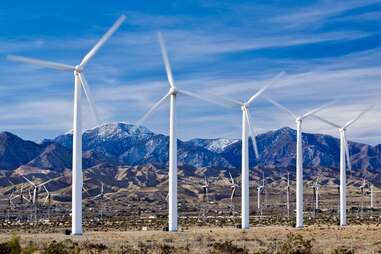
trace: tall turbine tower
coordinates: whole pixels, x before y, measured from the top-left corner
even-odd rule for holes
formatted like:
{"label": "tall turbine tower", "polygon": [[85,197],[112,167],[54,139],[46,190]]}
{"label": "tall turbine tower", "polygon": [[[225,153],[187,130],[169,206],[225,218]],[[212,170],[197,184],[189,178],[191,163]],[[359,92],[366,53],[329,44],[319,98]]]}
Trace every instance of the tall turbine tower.
{"label": "tall turbine tower", "polygon": [[81,64],[75,66],[47,61],[11,55],[7,57],[10,60],[22,62],[42,66],[48,68],[64,71],[74,72],[74,95],[73,130],[73,149],[72,172],[73,170],[72,179],[72,235],[81,235],[83,231],[82,226],[82,188],[83,184],[82,165],[82,128],[81,105],[80,101],[81,95],[81,90],[83,89],[89,103],[91,111],[98,123],[98,118],[93,97],[83,72],[86,65],[119,27],[125,21],[125,17],[123,14],[85,56],[80,63]]}
{"label": "tall turbine tower", "polygon": [[249,155],[248,138],[250,134],[252,141],[253,149],[256,157],[258,160],[259,156],[258,149],[255,136],[256,136],[251,120],[250,115],[249,108],[252,103],[268,88],[278,81],[286,72],[282,71],[273,78],[267,85],[262,88],[249,98],[246,102],[218,96],[227,103],[228,103],[232,106],[240,107],[242,114],[242,141],[241,178],[242,178],[241,185],[241,229],[247,229],[250,227],[249,220],[249,191],[250,187],[249,182]]}
{"label": "tall turbine tower", "polygon": [[346,197],[347,199],[346,192],[346,168],[348,167],[349,171],[351,171],[350,155],[349,150],[348,142],[346,136],[346,130],[357,121],[366,113],[372,109],[375,106],[373,105],[360,112],[356,117],[345,124],[345,125],[341,126],[317,115],[313,116],[315,117],[323,122],[336,128],[338,128],[340,135],[340,226],[347,226],[346,205]]}
{"label": "tall turbine tower", "polygon": [[176,122],[176,99],[178,95],[183,95],[192,97],[222,106],[227,106],[223,104],[201,96],[195,93],[178,88],[175,84],[166,49],[164,39],[161,33],[158,33],[158,37],[160,45],[163,61],[165,68],[169,85],[169,91],[145,113],[141,119],[135,125],[139,125],[162,105],[170,97],[170,110],[169,133],[169,178],[168,207],[168,229],[171,233],[177,231],[177,220],[178,216],[177,205],[177,145]]}
{"label": "tall turbine tower", "polygon": [[300,116],[298,116],[290,110],[284,106],[267,96],[263,97],[275,106],[289,114],[291,117],[295,119],[297,127],[296,144],[296,228],[303,228],[304,225],[303,220],[303,160],[302,131],[302,124],[303,120],[312,115],[316,113],[333,103],[333,102],[324,105],[310,111]]}

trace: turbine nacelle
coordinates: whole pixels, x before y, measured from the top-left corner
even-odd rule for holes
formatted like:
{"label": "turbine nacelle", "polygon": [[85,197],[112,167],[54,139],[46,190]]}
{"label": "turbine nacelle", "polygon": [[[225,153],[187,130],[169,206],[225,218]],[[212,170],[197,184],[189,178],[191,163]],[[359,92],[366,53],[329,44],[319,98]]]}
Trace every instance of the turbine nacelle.
{"label": "turbine nacelle", "polygon": [[175,87],[171,87],[169,90],[169,94],[172,95],[176,95],[178,91]]}
{"label": "turbine nacelle", "polygon": [[74,69],[74,75],[76,75],[80,74],[83,70],[84,69],[83,66],[79,65],[76,65]]}

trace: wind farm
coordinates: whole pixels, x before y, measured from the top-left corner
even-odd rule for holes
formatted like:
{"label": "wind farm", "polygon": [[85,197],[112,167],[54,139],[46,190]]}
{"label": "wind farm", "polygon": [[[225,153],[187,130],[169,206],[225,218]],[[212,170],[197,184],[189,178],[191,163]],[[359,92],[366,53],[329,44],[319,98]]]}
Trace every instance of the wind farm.
{"label": "wind farm", "polygon": [[[25,3],[23,10],[13,4],[4,4],[4,14],[0,11],[0,26],[7,26],[0,42],[0,92],[4,98],[0,105],[0,253],[19,253],[320,253],[378,253],[381,249],[377,236],[381,231],[381,147],[379,85],[381,78],[378,57],[381,51],[378,29],[379,20],[374,18],[381,8],[376,1],[363,2],[271,3],[211,3],[163,3],[150,6],[129,3],[91,4],[77,3],[77,9],[68,3],[54,3],[36,8],[39,4]],[[46,17],[54,10],[58,15],[53,19]],[[20,22],[9,17],[20,14]],[[38,20],[31,13],[42,14]],[[65,64],[80,60],[77,65]]]}

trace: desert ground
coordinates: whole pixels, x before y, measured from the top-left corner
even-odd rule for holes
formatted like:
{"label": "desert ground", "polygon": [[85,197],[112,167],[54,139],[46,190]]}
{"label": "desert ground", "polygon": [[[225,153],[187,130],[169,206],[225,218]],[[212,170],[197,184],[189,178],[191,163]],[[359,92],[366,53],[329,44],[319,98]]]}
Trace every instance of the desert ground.
{"label": "desert ground", "polygon": [[[32,242],[41,249],[49,249],[49,244],[57,248],[77,249],[90,251],[90,253],[107,253],[111,252],[120,253],[381,253],[381,227],[374,225],[354,225],[343,228],[337,226],[315,225],[299,229],[282,226],[257,226],[247,230],[242,230],[231,227],[193,227],[182,229],[176,233],[157,231],[111,231],[107,232],[99,231],[87,231],[81,236],[68,236],[61,233],[48,233],[30,234],[20,233],[16,234],[20,239],[21,246],[28,246]],[[2,233],[0,237],[0,242],[7,242],[14,236]]]}

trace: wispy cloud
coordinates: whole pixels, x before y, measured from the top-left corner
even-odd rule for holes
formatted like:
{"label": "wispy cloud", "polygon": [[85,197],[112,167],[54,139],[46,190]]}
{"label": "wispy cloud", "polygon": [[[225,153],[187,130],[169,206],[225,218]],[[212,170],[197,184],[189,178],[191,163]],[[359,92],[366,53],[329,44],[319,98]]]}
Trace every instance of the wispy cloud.
{"label": "wispy cloud", "polygon": [[[215,2],[198,4],[199,16],[187,11],[169,13],[164,11],[149,12],[127,8],[109,9],[108,15],[119,13],[121,9],[125,9],[128,17],[124,26],[111,39],[89,64],[85,72],[99,109],[102,121],[121,121],[134,122],[148,110],[152,104],[167,92],[168,87],[158,45],[156,31],[160,30],[164,33],[176,83],[180,87],[204,94],[217,94],[237,99],[246,100],[281,70],[287,70],[287,75],[267,93],[299,114],[333,99],[339,99],[336,105],[322,112],[325,117],[345,122],[365,106],[379,101],[380,63],[381,49],[377,47],[323,58],[318,55],[312,59],[304,56],[313,44],[316,51],[320,50],[319,45],[339,41],[342,45],[357,43],[361,39],[380,33],[375,25],[378,9],[370,9],[359,12],[353,11],[380,1],[322,1],[312,4],[306,3],[295,5],[285,3],[260,5],[253,3],[236,4]],[[73,86],[73,74],[15,63],[0,61],[0,89],[3,99],[0,103],[0,119],[3,128],[33,139],[56,135],[71,129]],[[40,36],[5,38],[1,39],[0,48],[3,55],[11,53],[72,64],[77,64],[99,38],[110,24],[99,20],[87,33],[62,35],[55,33]],[[182,139],[197,137],[218,137],[227,135],[240,136],[241,109],[226,109],[185,97],[178,97],[178,129]],[[262,98],[253,104],[252,111],[257,131],[262,132],[288,125],[294,128],[294,120],[266,103]],[[381,142],[373,137],[381,136],[377,126],[378,110],[374,110],[350,130],[350,137],[375,144]],[[168,103],[144,124],[158,132],[167,133],[168,125]],[[306,131],[336,134],[334,130],[310,118],[305,125]],[[372,23],[372,29],[363,26],[350,26],[355,20]],[[85,128],[94,125],[91,115],[85,113]],[[278,55],[278,49],[290,50],[286,58]],[[84,111],[88,113],[87,102],[83,100]],[[267,54],[255,54],[265,49]]]}

